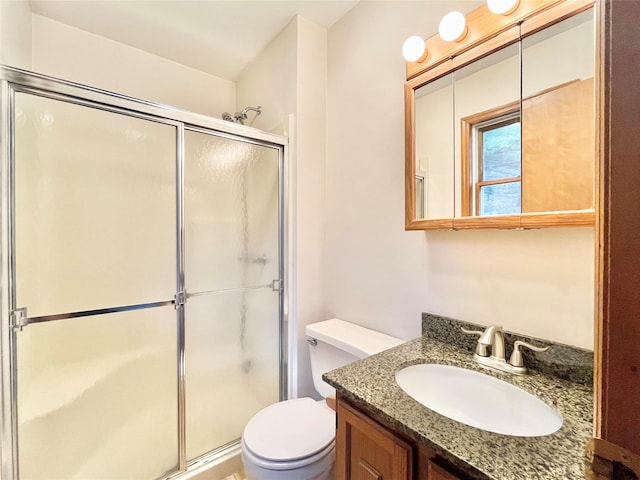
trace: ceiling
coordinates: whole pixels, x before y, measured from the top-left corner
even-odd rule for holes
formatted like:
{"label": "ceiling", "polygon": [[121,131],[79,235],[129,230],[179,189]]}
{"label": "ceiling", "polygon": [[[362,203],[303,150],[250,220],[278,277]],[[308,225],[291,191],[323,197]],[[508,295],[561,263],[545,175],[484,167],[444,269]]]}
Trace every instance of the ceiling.
{"label": "ceiling", "polygon": [[298,14],[328,29],[357,4],[359,0],[139,0],[29,0],[32,12],[110,39],[183,64],[228,80],[235,80],[240,73],[281,30]]}

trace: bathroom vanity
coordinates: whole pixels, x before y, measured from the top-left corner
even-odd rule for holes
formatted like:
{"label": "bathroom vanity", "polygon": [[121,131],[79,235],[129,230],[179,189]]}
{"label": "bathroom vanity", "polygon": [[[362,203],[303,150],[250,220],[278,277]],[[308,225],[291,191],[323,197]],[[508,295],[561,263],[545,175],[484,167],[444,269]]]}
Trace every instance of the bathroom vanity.
{"label": "bathroom vanity", "polygon": [[[584,479],[584,449],[592,434],[593,416],[593,396],[588,367],[590,353],[563,346],[551,346],[549,358],[540,353],[526,358],[527,364],[539,369],[521,376],[486,369],[473,361],[473,339],[469,342],[458,335],[460,325],[455,321],[440,320],[427,315],[423,322],[423,337],[325,374],[324,379],[337,389],[336,479],[343,480],[354,478],[435,480],[467,479],[488,480],[575,480]],[[499,434],[466,425],[439,414],[416,401],[401,389],[396,380],[396,372],[406,366],[422,363],[448,365],[482,373],[514,385],[540,399],[560,414],[563,420],[560,430],[545,436],[525,437]],[[513,337],[506,335],[508,348],[512,345]],[[564,365],[558,364],[558,357],[564,358]],[[434,333],[433,325],[441,329]]]}
{"label": "bathroom vanity", "polygon": [[336,479],[366,478],[377,479],[410,480],[414,479],[425,480],[461,480],[467,478],[451,465],[442,461],[433,450],[420,443],[407,442],[398,434],[374,421],[371,417],[354,407],[344,397],[338,396],[337,411],[338,424],[337,428]]}

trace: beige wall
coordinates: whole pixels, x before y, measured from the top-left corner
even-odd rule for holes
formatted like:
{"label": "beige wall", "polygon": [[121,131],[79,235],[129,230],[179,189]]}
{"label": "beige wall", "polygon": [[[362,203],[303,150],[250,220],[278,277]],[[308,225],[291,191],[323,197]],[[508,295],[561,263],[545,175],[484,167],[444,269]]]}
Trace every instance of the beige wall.
{"label": "beige wall", "polygon": [[32,13],[27,0],[1,0],[0,5],[0,63],[29,70],[134,97],[172,106],[218,118],[225,111],[235,112],[235,83],[194,69],[126,45],[116,42]]}
{"label": "beige wall", "polygon": [[297,19],[290,22],[270,43],[243,71],[238,77],[236,83],[236,98],[237,108],[241,109],[247,106],[263,106],[262,114],[257,117],[252,125],[257,128],[275,133],[282,133],[287,115],[296,112],[297,98],[296,92],[297,82],[297,51],[298,23]]}
{"label": "beige wall", "polygon": [[123,94],[219,118],[224,111],[235,112],[235,84],[231,82],[123,44],[81,30],[36,14],[32,18],[33,67],[34,71]]}
{"label": "beige wall", "polygon": [[[308,350],[304,325],[325,319],[324,273],[325,269],[324,253],[326,114],[326,74],[327,54],[326,45],[327,33],[325,29],[301,17],[296,17],[239,77],[237,83],[237,107],[262,104],[265,112],[253,123],[256,127],[281,133],[282,123],[290,112],[295,118],[295,129],[290,132],[289,181],[291,208],[289,219],[290,262],[293,267],[290,283],[289,318],[293,327],[290,364],[293,368],[292,376],[297,382],[297,394],[317,396],[311,381]],[[291,394],[296,396],[296,385],[292,384]]]}
{"label": "beige wall", "polygon": [[457,7],[464,11],[471,11],[479,2],[395,2],[362,2],[329,31],[327,187],[326,294],[326,316],[336,316],[407,339],[420,335],[420,312],[430,312],[485,324],[500,323],[507,329],[587,348],[593,346],[594,232],[592,228],[558,228],[545,230],[511,231],[404,232],[404,166],[403,87],[405,70],[400,48],[405,38],[413,34],[428,36],[435,32],[441,16]]}
{"label": "beige wall", "polygon": [[27,0],[2,0],[0,3],[0,63],[23,69],[31,69],[31,14],[29,4]]}

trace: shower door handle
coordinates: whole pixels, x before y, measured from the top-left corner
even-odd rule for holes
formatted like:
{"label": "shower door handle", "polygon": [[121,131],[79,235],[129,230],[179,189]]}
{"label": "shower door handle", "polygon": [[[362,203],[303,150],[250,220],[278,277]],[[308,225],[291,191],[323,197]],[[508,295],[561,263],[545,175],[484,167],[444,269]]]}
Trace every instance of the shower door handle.
{"label": "shower door handle", "polygon": [[271,286],[273,291],[281,292],[283,288],[283,283],[281,279],[276,279],[272,281],[272,285]]}

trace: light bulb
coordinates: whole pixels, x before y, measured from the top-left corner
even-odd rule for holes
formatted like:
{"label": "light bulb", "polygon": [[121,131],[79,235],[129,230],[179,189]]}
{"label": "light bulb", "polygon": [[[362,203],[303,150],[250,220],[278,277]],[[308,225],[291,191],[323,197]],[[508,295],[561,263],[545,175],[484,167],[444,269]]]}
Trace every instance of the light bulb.
{"label": "light bulb", "polygon": [[402,48],[402,52],[403,56],[406,61],[419,61],[424,60],[426,52],[425,43],[421,37],[417,36],[411,36],[405,40]]}
{"label": "light bulb", "polygon": [[507,15],[513,12],[517,8],[519,4],[519,0],[487,0],[487,5],[490,11],[496,14]]}
{"label": "light bulb", "polygon": [[439,27],[439,34],[442,39],[450,42],[462,40],[467,32],[466,21],[464,15],[456,10],[445,15],[440,22]]}

